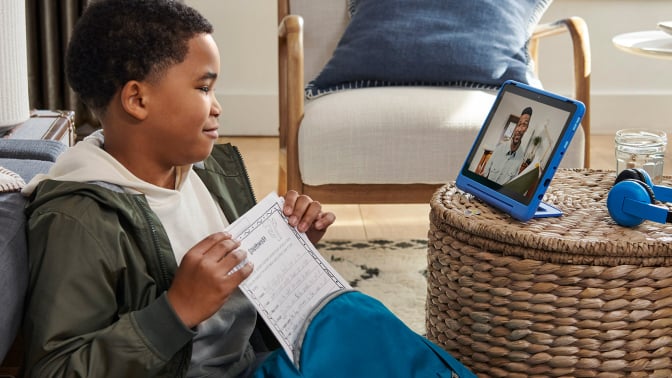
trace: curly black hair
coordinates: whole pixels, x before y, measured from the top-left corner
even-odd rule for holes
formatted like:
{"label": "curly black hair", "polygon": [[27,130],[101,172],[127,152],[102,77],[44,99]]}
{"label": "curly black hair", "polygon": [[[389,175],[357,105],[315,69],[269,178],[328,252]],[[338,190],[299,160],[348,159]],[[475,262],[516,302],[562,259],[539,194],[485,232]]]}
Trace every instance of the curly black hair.
{"label": "curly black hair", "polygon": [[155,79],[169,67],[184,60],[188,51],[188,43],[191,38],[202,33],[212,34],[213,30],[212,24],[193,8],[174,0],[96,0],[89,4],[75,26],[67,51],[65,69],[68,82],[84,104],[99,114],[103,114],[115,93],[130,80],[142,81]]}

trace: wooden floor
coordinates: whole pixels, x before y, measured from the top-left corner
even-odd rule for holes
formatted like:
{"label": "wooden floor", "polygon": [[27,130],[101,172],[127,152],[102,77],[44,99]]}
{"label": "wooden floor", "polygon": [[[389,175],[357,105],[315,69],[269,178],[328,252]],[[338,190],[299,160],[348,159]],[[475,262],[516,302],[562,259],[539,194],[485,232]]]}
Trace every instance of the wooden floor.
{"label": "wooden floor", "polygon": [[[335,213],[337,218],[336,222],[324,237],[330,239],[341,239],[360,240],[426,238],[429,225],[429,204],[397,205],[333,205],[325,204],[324,208]],[[220,141],[229,142],[238,146],[242,153],[249,171],[251,181],[258,199],[276,189],[278,173],[278,143],[276,137],[222,137]],[[615,159],[613,149],[613,135],[593,135],[591,139],[591,168],[600,169],[615,169]],[[672,157],[669,153],[666,159],[664,172],[667,176],[672,174]]]}

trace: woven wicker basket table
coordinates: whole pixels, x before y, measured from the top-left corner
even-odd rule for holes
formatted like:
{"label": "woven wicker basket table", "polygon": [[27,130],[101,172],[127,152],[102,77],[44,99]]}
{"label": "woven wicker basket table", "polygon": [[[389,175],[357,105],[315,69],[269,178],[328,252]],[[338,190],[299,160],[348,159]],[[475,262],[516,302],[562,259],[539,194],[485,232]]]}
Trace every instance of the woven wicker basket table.
{"label": "woven wicker basket table", "polygon": [[[579,170],[558,170],[543,200],[564,210],[563,217],[535,219],[521,223],[448,184],[437,190],[431,201],[428,259],[428,292],[426,317],[427,337],[451,353],[480,377],[672,377],[672,227],[648,221],[635,228],[620,227],[609,217],[606,207],[606,196],[615,179],[615,171]],[[672,177],[665,177],[663,184],[672,186]]]}

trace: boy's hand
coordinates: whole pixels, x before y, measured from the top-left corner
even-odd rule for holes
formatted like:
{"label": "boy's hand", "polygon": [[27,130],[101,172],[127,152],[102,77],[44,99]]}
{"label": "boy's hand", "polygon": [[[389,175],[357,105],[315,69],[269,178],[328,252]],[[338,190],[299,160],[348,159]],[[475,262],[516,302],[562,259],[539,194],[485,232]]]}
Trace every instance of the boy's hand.
{"label": "boy's hand", "polygon": [[312,243],[317,243],[323,236],[330,225],[334,223],[335,219],[335,215],[331,212],[322,212],[322,208],[320,203],[312,200],[308,195],[299,195],[295,190],[290,190],[285,195],[285,204],[283,210],[284,215],[288,217],[289,224],[297,228],[301,232],[305,232]]}
{"label": "boy's hand", "polygon": [[227,233],[216,233],[207,237],[189,250],[183,258],[167,293],[168,300],[185,325],[192,328],[211,316],[220,309],[235,289],[251,274],[253,267],[251,262],[246,263],[242,268],[231,274],[227,274],[247,257],[247,252],[237,249],[241,244],[231,239],[231,235]]}

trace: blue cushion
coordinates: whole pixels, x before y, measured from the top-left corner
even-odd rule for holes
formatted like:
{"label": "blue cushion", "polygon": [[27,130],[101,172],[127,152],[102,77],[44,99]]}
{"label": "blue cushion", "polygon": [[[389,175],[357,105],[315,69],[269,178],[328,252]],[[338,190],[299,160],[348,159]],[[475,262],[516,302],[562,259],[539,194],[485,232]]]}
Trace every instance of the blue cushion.
{"label": "blue cushion", "polygon": [[51,162],[55,161],[59,155],[67,149],[66,145],[58,141],[53,140],[27,139],[0,139],[0,158],[23,159],[39,160]]}
{"label": "blue cushion", "polygon": [[[27,200],[18,192],[0,193],[0,252],[0,361],[3,360],[17,332],[21,320],[24,300],[28,279],[27,244],[25,230],[25,221],[24,208]],[[0,139],[0,167],[8,169],[20,175],[26,183],[38,173],[43,173],[47,172],[55,160],[67,147],[58,141],[39,140]]]}
{"label": "blue cushion", "polygon": [[27,184],[36,175],[39,173],[46,173],[53,164],[52,162],[42,160],[22,159],[12,159],[0,158],[0,167],[3,167],[18,174]]}
{"label": "blue cushion", "polygon": [[306,96],[310,98],[342,89],[378,86],[409,85],[432,85],[489,88],[497,88],[505,81],[510,79],[530,84],[533,79],[527,47],[531,33],[552,0],[350,0],[352,18],[331,58],[322,71],[306,88]]}
{"label": "blue cushion", "polygon": [[13,193],[0,193],[0,242],[0,289],[0,346],[0,361],[2,361],[13,341],[18,329],[21,318],[25,292],[27,287],[28,275],[28,264],[26,250],[25,222],[24,209],[26,201],[18,191]]}

